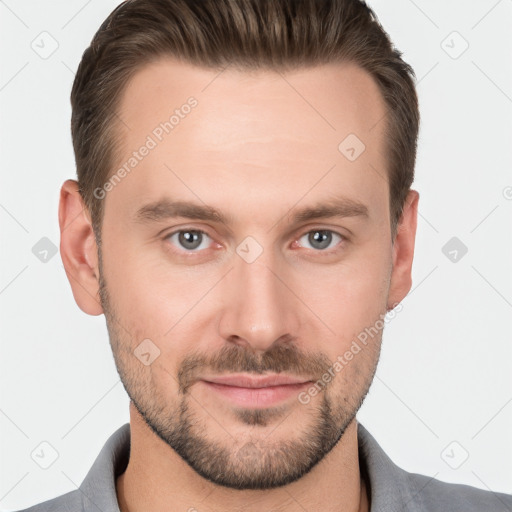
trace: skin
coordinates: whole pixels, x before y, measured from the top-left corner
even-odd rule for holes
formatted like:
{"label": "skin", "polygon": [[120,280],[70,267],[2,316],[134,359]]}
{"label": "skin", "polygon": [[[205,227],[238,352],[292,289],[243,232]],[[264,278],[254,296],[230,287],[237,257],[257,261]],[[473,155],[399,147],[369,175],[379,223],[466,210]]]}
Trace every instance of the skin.
{"label": "skin", "polygon": [[[369,493],[359,466],[356,413],[372,381],[380,352],[382,329],[330,381],[323,390],[302,404],[296,395],[270,407],[239,407],[206,386],[201,377],[242,372],[254,375],[270,370],[317,381],[358,336],[402,300],[410,290],[419,194],[410,190],[394,241],[391,237],[389,202],[384,145],[384,102],[372,77],[353,64],[326,65],[282,74],[266,71],[250,73],[228,69],[220,73],[163,58],[139,70],[123,91],[119,110],[121,142],[117,170],[164,119],[193,95],[199,103],[125,178],[106,194],[100,256],[89,217],[72,179],[62,185],[59,211],[62,259],[78,306],[89,315],[105,314],[113,353],[120,376],[130,397],[131,454],[127,469],[115,482],[121,512],[192,510],[209,511],[369,511]],[[227,223],[180,217],[138,222],[135,213],[143,206],[165,197],[213,206],[232,219]],[[291,224],[292,215],[304,207],[326,203],[339,196],[366,204],[369,216],[329,217]],[[367,148],[355,161],[349,161],[337,147],[350,132],[357,135]],[[255,240],[263,252],[250,264],[235,251],[248,235]],[[147,338],[161,353],[150,365],[143,365],[133,352]],[[178,230],[205,230],[206,234],[197,250],[173,233]],[[308,233],[328,232],[325,250]]]}

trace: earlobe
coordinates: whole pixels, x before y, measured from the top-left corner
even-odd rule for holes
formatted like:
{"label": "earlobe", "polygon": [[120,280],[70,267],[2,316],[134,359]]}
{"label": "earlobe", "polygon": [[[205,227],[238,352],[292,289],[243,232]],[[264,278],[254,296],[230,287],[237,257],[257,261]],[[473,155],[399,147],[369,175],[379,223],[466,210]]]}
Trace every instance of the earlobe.
{"label": "earlobe", "polygon": [[397,230],[392,252],[393,264],[390,287],[388,298],[388,310],[393,309],[393,307],[404,299],[411,289],[412,283],[412,266],[414,253],[417,222],[417,217],[419,197],[419,193],[411,188],[407,196]]}
{"label": "earlobe", "polygon": [[61,258],[77,305],[86,313],[92,315],[99,315],[103,313],[99,296],[99,279],[97,246],[91,222],[79,191],[78,184],[76,180],[66,180],[61,188],[59,206],[59,223],[61,236],[60,245]]}

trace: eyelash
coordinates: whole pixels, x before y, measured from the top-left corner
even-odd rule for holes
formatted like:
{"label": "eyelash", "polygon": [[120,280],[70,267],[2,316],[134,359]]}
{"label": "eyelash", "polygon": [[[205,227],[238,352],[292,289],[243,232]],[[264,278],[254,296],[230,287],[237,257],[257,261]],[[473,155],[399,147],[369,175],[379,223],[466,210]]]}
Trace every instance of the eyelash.
{"label": "eyelash", "polygon": [[[340,245],[344,245],[348,241],[347,237],[333,230],[320,228],[308,230],[296,239],[296,241],[312,233],[319,232],[323,232],[330,233],[339,237],[340,239],[337,246],[333,249],[326,249],[322,250],[318,249],[306,249],[309,251],[322,255],[332,254],[340,250]],[[198,233],[207,237],[213,240],[207,232],[203,230],[194,228],[176,230],[166,235],[163,239],[165,241],[169,241],[173,236],[181,233],[190,232]],[[181,254],[188,254],[190,255],[199,254],[207,249],[203,249],[187,250],[186,249],[180,250],[173,250],[173,252],[177,252]]]}

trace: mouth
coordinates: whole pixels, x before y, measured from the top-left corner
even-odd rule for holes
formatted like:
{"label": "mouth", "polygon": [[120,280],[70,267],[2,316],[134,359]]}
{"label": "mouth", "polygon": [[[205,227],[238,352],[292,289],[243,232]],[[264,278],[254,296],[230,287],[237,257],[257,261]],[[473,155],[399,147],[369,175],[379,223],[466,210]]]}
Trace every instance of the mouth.
{"label": "mouth", "polygon": [[234,374],[236,375],[219,376],[203,378],[200,382],[205,385],[207,389],[223,399],[244,407],[257,408],[262,408],[272,406],[289,399],[295,396],[311,384],[312,380],[307,380],[303,378],[277,374],[262,376],[253,376],[245,374]]}

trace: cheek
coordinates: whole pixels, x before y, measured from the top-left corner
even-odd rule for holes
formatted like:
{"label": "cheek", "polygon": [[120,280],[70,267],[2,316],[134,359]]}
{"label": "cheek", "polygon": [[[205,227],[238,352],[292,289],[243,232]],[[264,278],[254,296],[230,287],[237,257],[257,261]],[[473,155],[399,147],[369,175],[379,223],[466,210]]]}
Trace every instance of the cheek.
{"label": "cheek", "polygon": [[[170,265],[162,254],[147,250],[144,246],[132,247],[116,244],[112,238],[104,247],[104,271],[112,307],[122,327],[120,333],[125,341],[127,351],[134,351],[143,340],[150,339],[158,348],[160,352],[159,358],[155,361],[155,370],[162,365],[171,372],[174,364],[182,360],[197,342],[199,333],[205,332],[213,324],[209,321],[213,294],[207,294],[208,290],[214,286],[218,279],[217,273],[211,269],[196,270]],[[159,378],[167,379],[168,375],[161,373]]]}
{"label": "cheek", "polygon": [[339,336],[352,335],[365,327],[374,323],[379,316],[386,308],[390,276],[390,259],[387,255],[387,248],[367,245],[368,247],[355,251],[341,263],[325,270],[308,273],[304,272],[305,276],[310,275],[303,282],[304,296],[311,307]]}
{"label": "cheek", "polygon": [[179,272],[169,273],[170,266],[165,264],[164,256],[143,243],[137,243],[119,229],[109,228],[105,224],[105,232],[102,244],[103,270],[111,300],[116,311],[125,320],[145,318],[148,325],[152,323],[158,318],[165,318],[165,312],[178,307],[183,300],[183,288],[186,283],[184,278]]}

